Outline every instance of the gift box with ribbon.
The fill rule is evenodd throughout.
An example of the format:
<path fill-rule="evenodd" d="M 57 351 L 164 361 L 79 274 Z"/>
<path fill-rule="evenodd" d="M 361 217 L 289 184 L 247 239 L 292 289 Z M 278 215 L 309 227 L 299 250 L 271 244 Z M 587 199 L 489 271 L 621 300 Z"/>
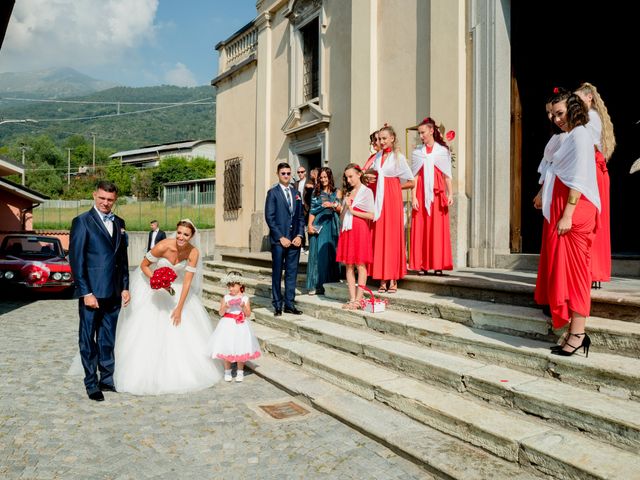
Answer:
<path fill-rule="evenodd" d="M 370 295 L 370 299 L 362 299 L 362 306 L 364 311 L 372 313 L 376 313 L 385 311 L 387 303 L 387 300 L 385 299 L 376 298 L 372 290 L 367 287 L 363 285 L 357 285 L 357 287 L 362 289 L 366 291 Z"/>

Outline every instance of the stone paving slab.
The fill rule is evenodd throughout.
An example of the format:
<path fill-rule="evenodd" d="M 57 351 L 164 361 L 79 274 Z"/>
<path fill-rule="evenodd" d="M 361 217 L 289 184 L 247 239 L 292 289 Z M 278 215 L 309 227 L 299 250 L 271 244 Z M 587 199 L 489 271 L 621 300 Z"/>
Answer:
<path fill-rule="evenodd" d="M 77 347 L 77 300 L 16 301 L 0 298 L 0 479 L 172 479 L 187 478 L 210 479 L 274 478 L 281 479 L 432 479 L 428 472 L 371 439 L 307 405 L 311 413 L 304 421 L 267 421 L 253 410 L 257 402 L 281 401 L 287 394 L 256 375 L 248 374 L 243 384 L 221 383 L 209 389 L 184 395 L 138 396 L 106 392 L 106 402 L 93 402 L 87 399 L 81 378 L 66 375 Z"/>

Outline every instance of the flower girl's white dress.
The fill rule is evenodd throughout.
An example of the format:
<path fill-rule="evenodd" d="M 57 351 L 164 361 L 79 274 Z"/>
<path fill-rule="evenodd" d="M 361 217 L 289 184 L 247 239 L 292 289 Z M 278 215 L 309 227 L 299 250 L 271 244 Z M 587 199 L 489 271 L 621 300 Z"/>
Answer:
<path fill-rule="evenodd" d="M 223 370 L 222 362 L 214 360 L 207 354 L 207 342 L 213 331 L 213 324 L 198 295 L 189 293 L 183 307 L 180 326 L 173 326 L 170 316 L 179 300 L 186 271 L 196 270 L 183 261 L 173 266 L 168 259 L 161 258 L 150 268 L 171 267 L 178 275 L 172 286 L 176 293 L 172 296 L 165 289 L 151 290 L 148 277 L 138 268 L 131 276 L 130 284 L 131 304 L 121 310 L 116 332 L 114 381 L 117 391 L 141 395 L 190 392 L 210 387 L 222 378 Z"/>
<path fill-rule="evenodd" d="M 247 295 L 241 295 L 241 304 L 230 305 L 225 314 L 219 321 L 215 330 L 208 342 L 207 352 L 212 358 L 216 358 L 232 362 L 243 362 L 258 358 L 261 354 L 258 341 L 251 328 L 249 319 L 243 316 L 241 305 L 248 301 Z M 230 300 L 240 298 L 227 294 L 224 298 L 228 304 Z"/>

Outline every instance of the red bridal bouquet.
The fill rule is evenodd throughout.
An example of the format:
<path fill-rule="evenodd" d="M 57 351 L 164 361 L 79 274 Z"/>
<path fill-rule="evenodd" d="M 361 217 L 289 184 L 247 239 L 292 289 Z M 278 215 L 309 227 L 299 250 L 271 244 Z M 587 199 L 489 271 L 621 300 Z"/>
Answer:
<path fill-rule="evenodd" d="M 150 285 L 152 289 L 167 289 L 170 295 L 175 295 L 175 290 L 170 286 L 177 277 L 177 275 L 174 270 L 168 267 L 162 267 L 155 270 L 150 280 Z"/>

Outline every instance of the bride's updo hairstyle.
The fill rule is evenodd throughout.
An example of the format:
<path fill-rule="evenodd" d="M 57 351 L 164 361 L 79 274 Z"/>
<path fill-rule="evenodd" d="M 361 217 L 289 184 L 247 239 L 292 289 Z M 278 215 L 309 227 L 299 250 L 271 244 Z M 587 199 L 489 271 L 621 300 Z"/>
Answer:
<path fill-rule="evenodd" d="M 176 229 L 181 226 L 189 228 L 191 230 L 192 236 L 196 233 L 196 228 L 194 224 L 188 219 L 181 219 L 176 225 Z"/>

